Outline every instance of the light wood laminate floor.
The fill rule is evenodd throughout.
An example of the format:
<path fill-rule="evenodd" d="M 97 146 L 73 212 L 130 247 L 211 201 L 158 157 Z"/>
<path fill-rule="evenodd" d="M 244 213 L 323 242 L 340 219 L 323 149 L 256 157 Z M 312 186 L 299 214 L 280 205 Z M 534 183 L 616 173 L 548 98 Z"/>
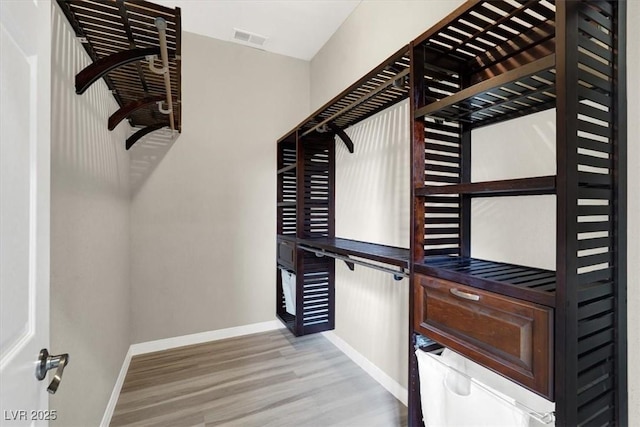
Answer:
<path fill-rule="evenodd" d="M 132 359 L 111 423 L 111 427 L 128 426 L 239 426 L 243 427 L 284 426 L 327 426 L 371 426 L 390 427 L 407 425 L 407 408 L 389 393 L 325 338 L 319 334 L 296 338 L 285 329 L 190 346 L 137 356 Z"/>

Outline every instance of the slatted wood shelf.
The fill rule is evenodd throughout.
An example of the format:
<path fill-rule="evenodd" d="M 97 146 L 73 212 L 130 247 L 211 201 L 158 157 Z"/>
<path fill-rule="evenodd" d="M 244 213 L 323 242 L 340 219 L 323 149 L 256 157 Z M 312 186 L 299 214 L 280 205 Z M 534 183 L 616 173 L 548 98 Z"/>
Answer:
<path fill-rule="evenodd" d="M 295 333 L 295 324 L 296 318 L 295 316 L 290 314 L 285 311 L 281 311 L 283 312 L 277 312 L 276 315 L 285 326 L 291 331 Z"/>
<path fill-rule="evenodd" d="M 554 271 L 547 270 L 499 262 L 489 261 L 466 257 L 450 256 L 424 257 L 423 262 L 414 264 L 414 270 L 419 273 L 457 282 L 516 298 L 545 305 L 551 307 L 555 306 L 556 275 Z"/>
<path fill-rule="evenodd" d="M 556 188 L 556 176 L 545 176 L 539 177 L 504 180 L 444 185 L 440 186 L 426 186 L 415 189 L 415 195 L 419 197 L 422 196 L 452 194 L 462 194 L 479 197 L 507 196 L 530 195 L 555 194 Z"/>
<path fill-rule="evenodd" d="M 142 0 L 56 0 L 93 62 L 104 61 L 114 67 L 103 78 L 121 108 L 118 113 L 108 121 L 110 130 L 117 124 L 112 121 L 127 119 L 132 126 L 155 130 L 164 126 L 169 126 L 169 116 L 161 113 L 156 105 L 157 100 L 166 101 L 167 97 L 163 76 L 152 72 L 149 67 L 149 61 L 143 57 L 125 65 L 117 66 L 114 55 L 120 55 L 140 49 L 160 50 L 160 44 L 155 22 L 155 18 L 163 18 L 166 22 L 166 38 L 168 53 L 168 66 L 171 84 L 171 97 L 173 105 L 174 128 L 181 132 L 181 8 L 174 9 Z M 159 58 L 155 66 L 161 62 Z"/>
<path fill-rule="evenodd" d="M 405 45 L 378 66 L 313 113 L 279 141 L 285 140 L 295 134 L 296 129 L 301 138 L 314 133 L 318 130 L 323 131 L 335 131 L 335 129 L 344 129 L 357 123 L 409 97 L 409 71 L 410 67 L 409 52 L 409 46 Z"/>
<path fill-rule="evenodd" d="M 296 207 L 296 202 L 294 201 L 286 201 L 284 202 L 279 202 L 277 203 L 277 207 Z"/>
<path fill-rule="evenodd" d="M 410 251 L 408 249 L 348 239 L 331 237 L 329 238 L 297 239 L 298 244 L 303 244 L 307 246 L 324 250 L 340 255 L 347 256 L 354 256 L 404 268 L 408 268 Z"/>
<path fill-rule="evenodd" d="M 277 241 L 286 241 L 290 242 L 295 243 L 297 239 L 296 239 L 295 235 L 291 235 L 279 234 L 277 236 Z"/>
<path fill-rule="evenodd" d="M 413 44 L 424 52 L 424 66 L 439 71 L 447 70 L 450 74 L 463 73 L 470 77 L 468 84 L 473 84 L 545 56 L 555 51 L 555 32 L 556 9 L 554 2 L 530 0 L 526 1 L 500 1 L 471 0 L 464 3 L 449 15 L 414 40 Z M 426 96 L 431 92 L 425 91 Z"/>
<path fill-rule="evenodd" d="M 416 110 L 414 114 L 415 118 L 429 117 L 445 121 L 463 122 L 469 125 L 472 129 L 555 107 L 555 55 L 549 55 L 545 57 L 513 70 L 508 71 L 424 106 Z"/>

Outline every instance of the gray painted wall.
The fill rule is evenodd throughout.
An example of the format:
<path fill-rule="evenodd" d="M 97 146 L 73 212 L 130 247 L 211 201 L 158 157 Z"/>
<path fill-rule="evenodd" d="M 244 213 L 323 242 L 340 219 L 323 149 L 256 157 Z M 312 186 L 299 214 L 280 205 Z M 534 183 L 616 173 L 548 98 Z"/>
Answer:
<path fill-rule="evenodd" d="M 53 4 L 52 52 L 51 227 L 51 281 L 50 285 L 51 353 L 70 353 L 70 363 L 64 374 L 58 393 L 50 397 L 50 407 L 57 410 L 58 419 L 53 425 L 68 426 L 94 426 L 99 424 L 130 343 L 129 218 L 129 160 L 124 148 L 129 124 L 122 124 L 112 132 L 108 132 L 106 124 L 108 116 L 118 107 L 103 81 L 96 82 L 83 96 L 75 95 L 74 75 L 91 62 L 76 38 L 58 5 Z"/>
<path fill-rule="evenodd" d="M 132 199 L 131 214 L 132 339 L 135 343 L 272 320 L 275 316 L 275 256 L 276 140 L 309 114 L 309 63 L 185 32 L 183 36 L 183 133 Z"/>

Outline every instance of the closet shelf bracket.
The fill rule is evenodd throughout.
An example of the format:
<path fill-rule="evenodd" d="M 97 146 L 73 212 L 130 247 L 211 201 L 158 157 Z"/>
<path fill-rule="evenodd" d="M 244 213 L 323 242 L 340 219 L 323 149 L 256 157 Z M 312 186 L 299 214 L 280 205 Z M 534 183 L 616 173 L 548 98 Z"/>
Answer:
<path fill-rule="evenodd" d="M 75 92 L 81 96 L 98 80 L 103 79 L 118 105 L 117 110 L 106 119 L 108 129 L 112 132 L 125 118 L 136 133 L 130 136 L 126 143 L 127 150 L 143 136 L 163 126 L 165 121 L 171 129 L 181 133 L 181 75 L 182 29 L 180 8 L 172 8 L 142 0 L 77 1 L 65 0 L 55 0 L 73 29 L 76 37 L 89 55 L 92 63 L 75 74 Z M 161 69 L 163 74 L 160 78 L 152 70 Z M 157 62 L 154 67 L 150 58 Z M 158 101 L 164 101 L 158 107 Z M 164 78 L 164 85 L 159 84 Z M 152 65 L 151 71 L 147 65 Z"/>
<path fill-rule="evenodd" d="M 126 150 L 128 150 L 139 140 L 143 137 L 150 133 L 162 128 L 171 126 L 168 122 L 162 122 L 156 124 L 145 127 L 139 130 L 129 137 L 126 141 Z"/>
<path fill-rule="evenodd" d="M 141 99 L 130 102 L 119 109 L 110 116 L 108 122 L 108 130 L 113 131 L 121 121 L 127 118 L 136 111 L 140 109 L 156 103 L 165 99 L 165 95 L 160 95 L 158 96 L 146 97 Z"/>
<path fill-rule="evenodd" d="M 354 154 L 354 146 L 353 142 L 343 129 L 339 128 L 338 126 L 333 123 L 329 123 L 328 125 L 330 129 L 336 133 L 340 138 L 343 142 L 350 153 Z"/>
<path fill-rule="evenodd" d="M 150 48 L 140 48 L 117 52 L 102 58 L 90 64 L 77 74 L 75 79 L 76 93 L 82 94 L 95 82 L 113 70 L 129 63 L 143 59 L 150 55 L 156 55 L 160 54 L 160 48 L 156 47 Z"/>
<path fill-rule="evenodd" d="M 345 265 L 346 264 L 350 271 L 355 271 L 355 265 L 352 261 L 344 260 Z"/>
<path fill-rule="evenodd" d="M 379 94 L 385 92 L 390 87 L 397 87 L 393 85 L 397 80 L 409 75 L 409 68 L 406 68 L 401 72 L 383 83 L 378 85 L 376 89 L 372 90 L 339 110 L 309 129 L 302 133 L 303 137 L 323 126 L 324 124 L 331 123 L 336 119 L 372 98 Z"/>

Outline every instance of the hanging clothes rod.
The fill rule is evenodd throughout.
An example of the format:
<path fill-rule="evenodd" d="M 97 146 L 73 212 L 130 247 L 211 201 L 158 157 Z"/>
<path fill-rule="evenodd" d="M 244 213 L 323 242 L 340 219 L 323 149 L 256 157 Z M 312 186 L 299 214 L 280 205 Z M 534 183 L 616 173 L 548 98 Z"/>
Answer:
<path fill-rule="evenodd" d="M 160 52 L 162 64 L 162 68 L 154 68 L 152 59 L 149 65 L 151 70 L 159 75 L 163 73 L 166 93 L 166 100 L 167 108 L 163 109 L 160 100 L 159 107 L 161 113 L 169 114 L 169 119 L 171 130 L 175 130 L 174 120 L 172 92 L 170 74 L 166 36 L 167 23 L 165 19 L 160 17 L 155 18 L 155 23 L 159 36 Z"/>
<path fill-rule="evenodd" d="M 327 256 L 344 261 L 348 263 L 358 264 L 363 266 L 381 271 L 394 275 L 394 279 L 400 280 L 404 277 L 409 277 L 409 273 L 406 269 L 402 268 L 399 270 L 395 270 L 391 268 L 386 267 L 360 260 L 337 254 L 321 249 L 310 247 L 306 245 L 299 245 L 299 248 L 304 250 L 310 252 L 314 253 L 319 256 Z"/>
<path fill-rule="evenodd" d="M 356 99 L 355 101 L 341 109 L 302 134 L 303 137 L 329 123 L 341 115 L 345 113 L 378 94 L 379 92 L 383 91 L 400 79 L 401 79 L 409 75 L 410 69 L 407 68 L 402 71 L 377 87 L 376 89 L 369 92 L 360 98 Z"/>
<path fill-rule="evenodd" d="M 472 382 L 476 385 L 496 398 L 510 405 L 514 405 L 526 413 L 532 418 L 545 425 L 555 425 L 555 411 L 545 412 L 539 412 L 516 400 L 508 400 L 504 395 L 497 393 L 492 389 L 478 380 L 448 364 L 440 357 L 434 357 L 437 363 L 441 364 L 462 377 Z M 424 351 L 432 355 L 440 355 L 445 348 L 439 345 L 426 337 L 421 340 L 417 337 L 416 351 Z"/>

